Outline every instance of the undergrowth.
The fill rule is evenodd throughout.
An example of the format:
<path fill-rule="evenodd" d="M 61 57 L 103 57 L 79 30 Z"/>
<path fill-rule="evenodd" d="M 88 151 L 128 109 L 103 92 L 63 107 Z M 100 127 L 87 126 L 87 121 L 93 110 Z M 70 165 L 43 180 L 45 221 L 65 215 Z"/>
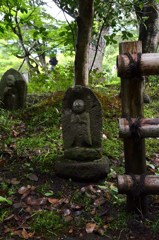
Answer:
<path fill-rule="evenodd" d="M 54 173 L 54 163 L 63 153 L 62 128 L 61 123 L 61 116 L 62 100 L 64 95 L 64 91 L 55 91 L 57 92 L 47 94 L 40 96 L 36 99 L 36 95 L 34 95 L 33 104 L 28 104 L 26 109 L 11 112 L 1 109 L 0 120 L 1 153 L 0 166 L 2 167 L 9 163 L 9 171 L 5 174 L 14 174 L 22 180 L 26 179 L 24 183 L 29 184 L 26 180 L 30 174 L 36 174 L 41 177 L 45 174 L 51 178 Z M 128 228 L 129 216 L 124 212 L 126 200 L 124 196 L 119 195 L 117 189 L 115 181 L 117 174 L 124 174 L 124 169 L 123 142 L 119 137 L 118 118 L 121 118 L 121 105 L 119 96 L 119 85 L 114 86 L 106 86 L 106 90 L 95 88 L 95 93 L 100 100 L 103 112 L 103 134 L 102 138 L 104 155 L 110 159 L 111 170 L 106 181 L 98 184 L 99 189 L 101 189 L 107 201 L 105 205 L 99 206 L 95 215 L 93 215 L 94 207 L 94 196 L 100 198 L 100 193 L 96 192 L 85 194 L 78 189 L 74 191 L 69 199 L 71 206 L 76 206 L 80 213 L 81 209 L 84 209 L 81 215 L 77 216 L 74 221 L 74 226 L 79 229 L 83 228 L 88 221 L 93 221 L 100 229 L 104 225 L 106 229 L 103 234 L 107 234 L 107 228 L 111 231 L 119 232 L 121 228 L 124 233 Z M 67 227 L 68 222 L 65 222 L 61 214 L 52 207 L 51 211 L 46 209 L 42 209 L 33 213 L 31 223 L 32 227 L 31 229 L 42 236 L 47 236 L 47 239 L 56 239 L 57 236 L 64 232 Z M 145 117 L 158 117 L 159 108 L 158 97 L 158 88 L 148 84 L 147 90 L 151 98 L 151 103 L 145 106 Z M 37 195 L 57 197 L 63 197 L 63 190 L 57 192 L 52 189 L 53 182 L 50 180 L 37 187 Z M 146 154 L 147 160 L 151 162 L 152 157 L 159 152 L 157 139 L 148 139 L 146 142 Z M 5 195 L 6 199 L 16 195 L 18 187 L 2 181 L 0 185 L 0 193 Z M 10 214 L 10 210 L 4 206 L 4 210 L 0 210 L 1 215 L 0 222 L 3 222 Z M 148 226 L 156 235 L 158 231 L 158 215 L 155 222 L 150 222 Z M 103 211 L 109 209 L 109 216 L 112 212 L 116 217 L 103 218 Z M 70 181 L 65 191 L 69 188 Z M 149 91 L 152 87 L 153 91 Z M 20 175 L 23 171 L 23 176 Z"/>

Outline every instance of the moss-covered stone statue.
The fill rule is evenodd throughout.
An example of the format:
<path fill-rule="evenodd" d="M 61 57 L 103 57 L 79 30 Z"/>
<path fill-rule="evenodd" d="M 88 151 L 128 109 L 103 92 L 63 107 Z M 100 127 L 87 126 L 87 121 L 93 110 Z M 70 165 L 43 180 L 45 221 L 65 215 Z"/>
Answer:
<path fill-rule="evenodd" d="M 107 159 L 102 156 L 102 114 L 101 107 L 100 103 L 97 98 L 94 94 L 89 88 L 81 86 L 76 86 L 73 88 L 69 88 L 65 94 L 63 101 L 62 120 L 63 141 L 64 145 L 64 156 L 60 160 L 56 161 L 55 166 L 55 170 L 58 175 L 63 177 L 70 178 L 78 180 L 97 180 L 106 176 L 109 170 L 109 164 Z"/>
<path fill-rule="evenodd" d="M 10 69 L 4 73 L 0 82 L 0 95 L 1 107 L 2 107 L 9 110 L 14 110 L 25 107 L 26 101 L 27 89 L 27 85 L 25 80 L 23 77 L 17 70 L 13 69 Z"/>

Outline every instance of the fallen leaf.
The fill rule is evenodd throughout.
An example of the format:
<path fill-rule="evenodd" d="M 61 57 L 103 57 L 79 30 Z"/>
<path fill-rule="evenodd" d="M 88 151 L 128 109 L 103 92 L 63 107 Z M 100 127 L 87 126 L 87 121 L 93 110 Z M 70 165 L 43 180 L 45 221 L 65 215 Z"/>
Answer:
<path fill-rule="evenodd" d="M 75 211 L 74 214 L 76 216 L 78 216 L 82 214 L 82 211 Z"/>
<path fill-rule="evenodd" d="M 106 199 L 110 200 L 111 198 L 111 196 L 110 192 L 106 192 L 105 195 Z"/>
<path fill-rule="evenodd" d="M 46 199 L 45 197 L 36 199 L 31 197 L 28 197 L 27 200 L 27 204 L 33 206 L 45 205 L 47 201 L 47 197 Z"/>
<path fill-rule="evenodd" d="M 40 149 L 36 149 L 38 150 L 35 150 L 35 153 L 38 157 L 41 153 L 41 150 Z"/>
<path fill-rule="evenodd" d="M 11 184 L 14 185 L 16 185 L 20 183 L 19 179 L 18 181 L 17 178 L 12 178 L 11 180 Z"/>
<path fill-rule="evenodd" d="M 35 190 L 35 186 L 31 186 L 30 185 L 26 186 L 22 186 L 18 191 L 18 193 L 22 195 L 21 199 L 23 199 L 31 193 L 31 191 Z"/>
<path fill-rule="evenodd" d="M 98 193 L 97 192 L 96 186 L 90 185 L 89 188 L 90 191 L 94 193 Z"/>
<path fill-rule="evenodd" d="M 97 233 L 102 236 L 104 235 L 105 230 L 101 228 L 98 228 L 94 231 Z"/>
<path fill-rule="evenodd" d="M 105 230 L 109 228 L 109 224 L 105 224 L 103 227 L 104 229 Z"/>
<path fill-rule="evenodd" d="M 91 233 L 95 230 L 96 226 L 96 223 L 88 223 L 87 222 L 86 227 L 85 229 L 87 233 Z"/>
<path fill-rule="evenodd" d="M 82 193 L 86 192 L 86 187 L 82 187 L 81 190 Z"/>
<path fill-rule="evenodd" d="M 22 208 L 26 207 L 26 204 L 23 202 L 18 202 L 13 204 L 13 208 L 18 209 L 18 208 Z"/>
<path fill-rule="evenodd" d="M 38 177 L 34 174 L 30 174 L 26 177 L 29 177 L 27 178 L 33 181 L 38 181 Z"/>
<path fill-rule="evenodd" d="M 48 198 L 48 202 L 52 204 L 52 205 L 56 205 L 56 206 L 60 204 L 61 204 L 61 200 L 60 199 L 52 198 Z"/>
<path fill-rule="evenodd" d="M 92 199 L 96 199 L 97 196 L 95 194 L 91 194 L 87 192 L 85 192 L 85 195 L 90 198 Z"/>
<path fill-rule="evenodd" d="M 99 198 L 94 201 L 94 205 L 98 207 L 99 206 L 103 205 L 106 201 L 106 199 L 102 197 L 100 198 Z"/>
<path fill-rule="evenodd" d="M 28 206 L 25 210 L 25 212 L 29 213 L 31 216 L 32 214 L 34 210 L 34 209 L 31 208 L 31 206 Z"/>
<path fill-rule="evenodd" d="M 13 217 L 14 219 L 14 214 L 11 214 L 11 215 L 4 219 L 4 221 L 7 221 L 12 219 Z"/>
<path fill-rule="evenodd" d="M 91 215 L 95 215 L 96 213 L 96 209 L 95 208 L 91 211 Z"/>
<path fill-rule="evenodd" d="M 69 215 L 68 215 L 64 217 L 65 222 L 69 222 L 73 220 L 73 217 Z"/>
<path fill-rule="evenodd" d="M 35 233 L 36 232 L 30 233 L 29 233 L 23 228 L 22 232 L 22 236 L 25 240 L 26 239 L 32 238 Z"/>
<path fill-rule="evenodd" d="M 64 209 L 63 214 L 65 216 L 67 216 L 71 214 L 71 213 L 70 209 Z"/>
<path fill-rule="evenodd" d="M 0 167 L 4 167 L 6 161 L 4 159 L 0 159 Z"/>
<path fill-rule="evenodd" d="M 102 137 L 104 140 L 108 138 L 107 137 L 104 133 L 102 136 Z"/>
<path fill-rule="evenodd" d="M 24 229 L 20 230 L 13 231 L 14 235 L 17 235 L 22 238 L 27 239 L 32 238 L 35 233 L 36 232 L 30 233 L 29 233 L 25 230 L 27 229 L 22 228 Z"/>
<path fill-rule="evenodd" d="M 19 135 L 19 132 L 18 132 L 14 130 L 12 130 L 13 136 L 16 137 Z"/>
<path fill-rule="evenodd" d="M 31 190 L 31 186 L 29 185 L 27 186 L 23 186 L 19 188 L 18 193 L 22 195 L 23 195 L 26 191 Z"/>
<path fill-rule="evenodd" d="M 75 211 L 77 211 L 83 209 L 83 206 L 82 205 L 72 204 L 71 205 L 71 209 Z"/>
<path fill-rule="evenodd" d="M 73 233 L 73 229 L 70 229 L 69 232 L 70 234 Z"/>

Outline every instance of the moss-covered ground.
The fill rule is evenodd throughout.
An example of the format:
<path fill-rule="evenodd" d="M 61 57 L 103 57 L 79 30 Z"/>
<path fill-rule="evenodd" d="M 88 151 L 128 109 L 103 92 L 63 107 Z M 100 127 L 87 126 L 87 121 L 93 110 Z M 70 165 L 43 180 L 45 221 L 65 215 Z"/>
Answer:
<path fill-rule="evenodd" d="M 149 212 L 148 216 L 144 217 L 140 215 L 128 214 L 126 211 L 126 196 L 118 194 L 116 183 L 117 174 L 124 174 L 124 162 L 123 143 L 118 134 L 118 119 L 121 115 L 121 107 L 119 95 L 119 85 L 113 86 L 109 86 L 103 91 L 95 89 L 95 92 L 101 102 L 103 110 L 103 152 L 110 160 L 110 173 L 107 178 L 97 183 L 92 182 L 82 183 L 72 181 L 71 179 L 67 180 L 57 177 L 54 172 L 54 164 L 56 160 L 63 152 L 61 121 L 61 105 L 64 92 L 57 92 L 41 95 L 28 95 L 26 108 L 22 110 L 11 112 L 0 109 L 0 216 L 0 239 L 6 240 L 21 239 L 31 239 L 50 240 L 65 239 L 70 240 L 83 239 L 110 240 L 137 239 L 143 240 L 159 239 L 159 196 L 149 197 Z M 153 174 L 159 174 L 159 145 L 157 139 L 148 139 L 146 142 L 146 151 L 147 169 Z M 156 82 L 147 85 L 147 91 L 151 98 L 151 103 L 145 106 L 145 117 L 159 117 L 159 91 Z"/>

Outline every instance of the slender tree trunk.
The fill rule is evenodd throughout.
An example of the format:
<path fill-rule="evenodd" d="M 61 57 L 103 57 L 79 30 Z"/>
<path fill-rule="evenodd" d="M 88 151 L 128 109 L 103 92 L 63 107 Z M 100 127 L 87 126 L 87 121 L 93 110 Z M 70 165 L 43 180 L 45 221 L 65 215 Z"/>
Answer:
<path fill-rule="evenodd" d="M 138 7 L 135 8 L 137 17 L 139 22 L 139 40 L 143 42 L 142 43 L 143 53 L 153 53 L 157 52 L 157 50 L 159 42 L 159 28 L 158 30 L 159 22 L 159 14 L 158 9 L 159 7 L 156 1 L 154 0 L 149 0 L 144 4 L 143 9 L 141 9 Z M 144 2 L 143 0 L 141 1 Z"/>
<path fill-rule="evenodd" d="M 93 0 L 79 0 L 79 15 L 77 18 L 78 31 L 77 38 L 76 48 L 75 63 L 75 85 L 80 85 L 87 86 L 88 84 L 88 70 L 89 50 L 89 45 L 91 37 L 91 33 L 93 18 L 94 9 Z"/>
<path fill-rule="evenodd" d="M 102 66 L 105 50 L 106 46 L 106 42 L 104 38 L 105 35 L 108 34 L 108 29 L 110 28 L 105 28 L 104 23 L 102 25 L 97 38 L 95 46 L 94 44 L 90 44 L 90 50 L 89 67 L 89 72 L 90 72 L 94 69 L 95 69 L 99 72 L 103 71 L 102 70 Z"/>
<path fill-rule="evenodd" d="M 45 47 L 45 43 L 43 43 L 41 44 L 37 39 L 36 43 L 35 47 L 34 47 L 38 56 L 39 60 L 40 63 L 42 68 L 45 69 L 47 64 L 46 63 L 46 55 L 44 50 L 43 50 Z"/>

